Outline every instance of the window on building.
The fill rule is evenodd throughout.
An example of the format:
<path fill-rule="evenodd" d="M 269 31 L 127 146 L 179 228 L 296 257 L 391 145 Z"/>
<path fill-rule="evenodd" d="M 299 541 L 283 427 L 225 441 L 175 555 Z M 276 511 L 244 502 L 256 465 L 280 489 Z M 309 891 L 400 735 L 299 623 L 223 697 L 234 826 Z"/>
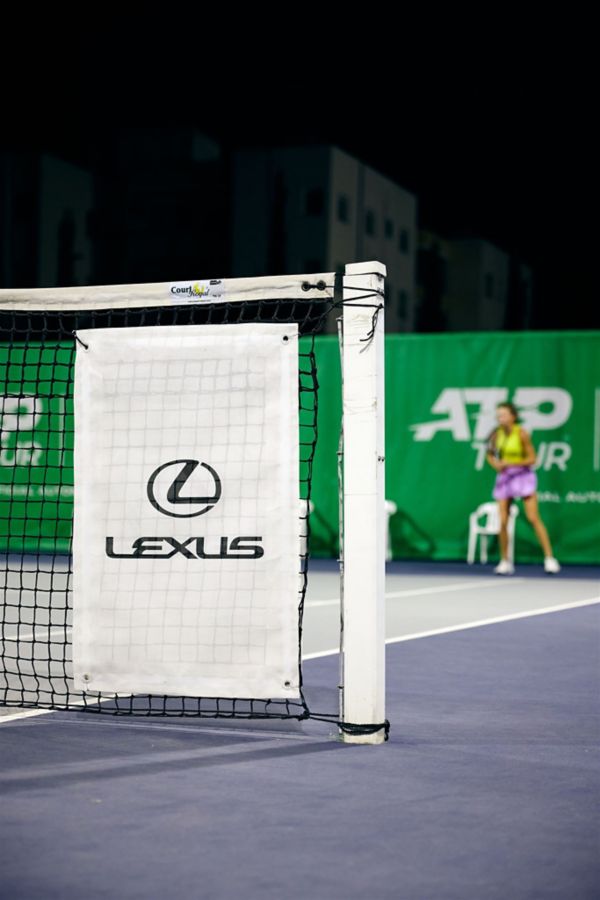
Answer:
<path fill-rule="evenodd" d="M 350 217 L 349 212 L 349 201 L 348 197 L 344 194 L 340 194 L 338 197 L 337 208 L 338 221 L 343 222 L 348 222 Z"/>
<path fill-rule="evenodd" d="M 398 312 L 399 318 L 404 319 L 406 318 L 408 310 L 408 294 L 406 290 L 400 289 L 398 292 Z"/>
<path fill-rule="evenodd" d="M 409 253 L 409 233 L 407 229 L 404 228 L 399 230 L 398 247 L 401 252 L 405 253 Z"/>
<path fill-rule="evenodd" d="M 385 218 L 385 224 L 384 229 L 385 237 L 392 240 L 394 233 L 394 222 L 389 218 Z"/>
<path fill-rule="evenodd" d="M 85 219 L 85 235 L 93 239 L 97 237 L 99 229 L 99 217 L 96 210 L 90 210 L 86 212 Z"/>
<path fill-rule="evenodd" d="M 494 295 L 494 278 L 492 273 L 486 273 L 485 278 L 485 297 L 491 299 Z"/>
<path fill-rule="evenodd" d="M 324 206 L 324 194 L 323 189 L 319 187 L 320 188 L 314 188 L 306 192 L 306 214 L 315 216 L 322 215 Z"/>
<path fill-rule="evenodd" d="M 438 260 L 438 273 L 440 287 L 440 291 L 443 295 L 446 291 L 448 286 L 448 263 L 446 259 L 439 255 Z"/>
<path fill-rule="evenodd" d="M 375 213 L 371 210 L 367 210 L 365 217 L 365 230 L 368 235 L 373 236 L 375 235 Z"/>

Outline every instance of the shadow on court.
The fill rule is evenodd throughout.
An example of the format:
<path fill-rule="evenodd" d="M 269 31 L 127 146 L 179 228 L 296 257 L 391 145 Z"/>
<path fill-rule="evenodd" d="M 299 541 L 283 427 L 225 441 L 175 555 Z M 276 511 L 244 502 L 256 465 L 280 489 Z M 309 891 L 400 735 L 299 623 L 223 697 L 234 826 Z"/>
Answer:
<path fill-rule="evenodd" d="M 342 745 L 327 735 L 321 723 L 296 723 L 292 730 L 218 726 L 215 722 L 134 721 L 80 713 L 56 713 L 1 725 L 0 752 L 2 894 L 12 900 L 85 897 L 336 898 L 340 897 L 463 898 L 596 897 L 600 888 L 597 852 L 600 768 L 598 680 L 599 606 L 587 606 L 388 646 L 388 712 L 392 725 L 389 743 L 376 747 Z M 305 663 L 305 680 L 315 686 L 336 684 L 337 658 L 329 657 Z"/>
<path fill-rule="evenodd" d="M 221 734 L 207 733 L 205 726 L 174 726 L 160 721 L 152 725 L 129 726 L 113 721 L 107 723 L 74 721 L 71 715 L 68 721 L 56 721 L 60 716 L 52 716 L 53 721 L 33 724 L 32 720 L 25 721 L 17 728 L 7 729 L 2 753 L 18 755 L 31 738 L 36 742 L 43 741 L 43 747 L 33 757 L 44 755 L 37 762 L 30 760 L 26 769 L 5 767 L 0 779 L 4 792 L 81 784 L 96 784 L 108 779 L 130 778 L 135 775 L 158 776 L 167 768 L 174 773 L 195 772 L 217 766 L 262 763 L 276 757 L 281 760 L 296 756 L 334 751 L 339 748 L 333 740 L 295 739 L 292 731 L 282 736 L 239 734 L 225 726 Z M 64 747 L 65 732 L 69 732 L 69 745 Z M 35 736 L 23 733 L 34 729 L 38 732 Z M 61 760 L 48 764 L 48 756 Z M 90 739 L 95 742 L 90 749 Z"/>

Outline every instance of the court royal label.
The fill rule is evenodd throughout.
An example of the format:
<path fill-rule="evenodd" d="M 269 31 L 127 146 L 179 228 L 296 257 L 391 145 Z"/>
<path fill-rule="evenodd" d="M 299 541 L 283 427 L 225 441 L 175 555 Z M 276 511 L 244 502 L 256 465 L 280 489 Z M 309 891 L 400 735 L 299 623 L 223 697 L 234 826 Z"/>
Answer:
<path fill-rule="evenodd" d="M 203 280 L 191 282 L 182 282 L 172 283 L 169 287 L 169 294 L 172 300 L 177 303 L 191 303 L 216 301 L 225 299 L 225 286 L 222 280 L 212 279 L 214 280 Z"/>

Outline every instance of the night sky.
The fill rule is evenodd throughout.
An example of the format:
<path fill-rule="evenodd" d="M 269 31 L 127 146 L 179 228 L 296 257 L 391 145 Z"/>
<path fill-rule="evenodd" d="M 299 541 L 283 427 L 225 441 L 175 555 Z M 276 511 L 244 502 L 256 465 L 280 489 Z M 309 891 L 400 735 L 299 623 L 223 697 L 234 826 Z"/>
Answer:
<path fill-rule="evenodd" d="M 530 31 L 518 46 L 493 47 L 485 40 L 477 42 L 478 55 L 466 55 L 458 46 L 437 59 L 433 45 L 428 55 L 393 56 L 386 43 L 375 60 L 367 59 L 368 44 L 359 43 L 353 58 L 338 61 L 336 54 L 309 41 L 300 55 L 301 44 L 260 57 L 251 42 L 244 56 L 236 55 L 234 79 L 227 83 L 224 74 L 233 57 L 226 52 L 227 40 L 218 34 L 197 58 L 183 40 L 179 57 L 174 48 L 154 56 L 123 36 L 101 66 L 87 45 L 65 56 L 56 53 L 42 73 L 5 106 L 2 146 L 43 149 L 86 164 L 101 134 L 112 134 L 125 124 L 169 126 L 189 122 L 219 141 L 226 152 L 242 146 L 324 142 L 338 145 L 419 195 L 419 225 L 447 234 L 484 237 L 533 266 L 535 278 L 535 320 L 537 328 L 599 328 L 591 230 L 585 221 L 592 188 L 592 101 L 585 47 L 576 58 L 558 54 L 550 44 L 543 54 L 529 43 Z"/>

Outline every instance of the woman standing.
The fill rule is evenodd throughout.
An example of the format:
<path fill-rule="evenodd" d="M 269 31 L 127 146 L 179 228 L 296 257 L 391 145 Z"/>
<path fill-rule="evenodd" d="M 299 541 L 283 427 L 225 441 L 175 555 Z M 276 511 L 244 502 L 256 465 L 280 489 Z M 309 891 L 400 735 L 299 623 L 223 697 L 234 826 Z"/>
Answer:
<path fill-rule="evenodd" d="M 514 565 L 508 558 L 508 524 L 511 501 L 522 497 L 527 519 L 533 527 L 544 554 L 544 568 L 547 573 L 556 573 L 560 571 L 560 565 L 554 556 L 546 528 L 539 514 L 537 495 L 537 475 L 531 468 L 536 462 L 536 453 L 528 433 L 519 422 L 517 408 L 511 403 L 502 403 L 497 406 L 496 415 L 498 426 L 491 434 L 486 458 L 489 463 L 498 473 L 493 492 L 494 498 L 498 501 L 500 517 L 500 527 L 499 538 L 501 557 L 500 563 L 494 570 L 496 574 L 505 575 L 514 573 Z"/>

